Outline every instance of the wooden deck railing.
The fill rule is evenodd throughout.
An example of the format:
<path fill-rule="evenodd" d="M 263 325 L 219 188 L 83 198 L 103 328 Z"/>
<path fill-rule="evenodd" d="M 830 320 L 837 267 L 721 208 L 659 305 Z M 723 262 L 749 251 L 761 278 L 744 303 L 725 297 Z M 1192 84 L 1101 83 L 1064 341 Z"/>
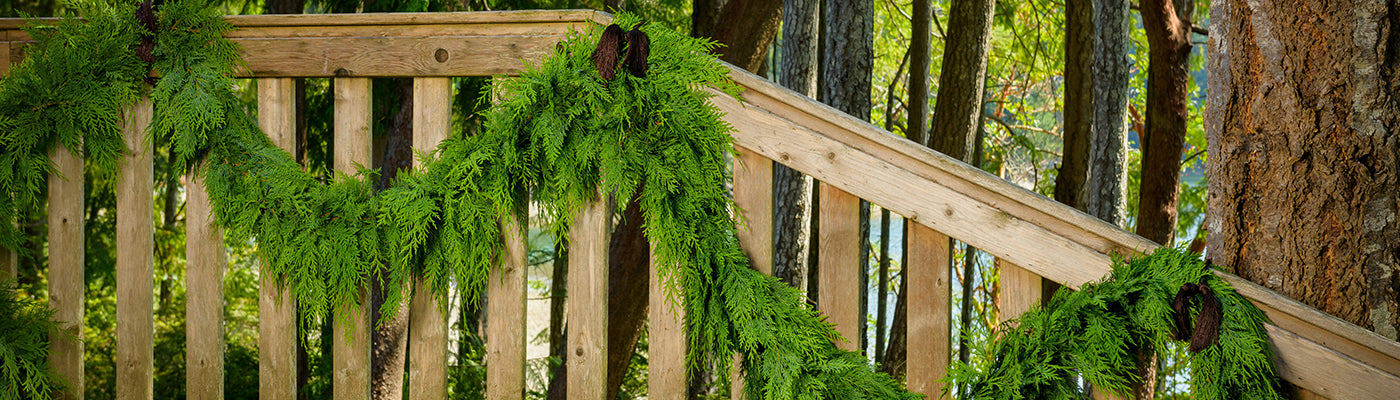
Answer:
<path fill-rule="evenodd" d="M 995 256 L 1002 273 L 1002 315 L 1014 315 L 1039 301 L 1041 276 L 1073 288 L 1108 274 L 1111 255 L 1150 251 L 1156 244 L 735 68 L 731 76 L 746 90 L 740 100 L 717 92 L 714 101 L 736 129 L 735 197 L 749 222 L 739 237 L 758 269 L 771 273 L 771 177 L 773 159 L 822 181 L 820 308 L 852 343 L 863 312 L 859 308 L 858 199 L 866 199 L 913 220 L 908 237 L 909 323 L 908 383 L 912 390 L 936 397 L 949 359 L 949 237 L 964 241 Z M 540 60 L 567 32 L 610 21 L 610 15 L 591 11 L 242 16 L 227 18 L 240 29 L 228 35 L 243 47 L 248 68 L 243 77 L 258 79 L 259 126 L 283 149 L 293 148 L 293 77 L 335 77 L 335 140 L 338 171 L 369 163 L 370 77 L 414 77 L 414 149 L 427 151 L 448 135 L 451 105 L 449 76 L 513 75 L 529 60 Z M 1268 327 L 1281 376 L 1309 392 L 1337 399 L 1391 398 L 1400 392 L 1400 344 L 1234 276 L 1221 274 L 1274 320 Z M 119 397 L 152 398 L 151 248 L 151 147 L 139 139 L 150 119 L 150 103 L 133 106 L 127 128 L 128 150 L 118 189 L 117 377 Z M 608 209 L 596 203 L 584 210 L 572 232 L 569 290 L 569 389 L 571 399 L 601 399 L 605 396 Z M 197 399 L 222 398 L 222 273 L 226 265 L 217 228 L 209 225 L 208 204 L 196 179 L 188 187 L 188 394 Z M 487 338 L 488 398 L 521 398 L 524 387 L 524 289 L 525 238 L 509 235 L 506 262 L 491 280 Z M 260 305 L 260 390 L 265 399 L 295 399 L 295 322 L 293 302 L 264 276 Z M 410 307 L 410 398 L 437 399 L 446 396 L 446 319 L 427 298 L 415 297 Z M 683 331 L 658 285 L 652 283 L 650 393 L 656 398 L 680 398 L 685 391 Z M 51 248 L 82 249 L 82 162 L 61 149 L 53 156 L 59 171 L 50 182 L 49 240 Z M 367 310 L 346 310 L 360 337 L 350 342 L 336 334 L 334 388 L 338 398 L 367 398 L 369 384 Z M 59 319 L 82 321 L 82 251 L 50 251 L 50 294 Z M 0 20 L 0 73 L 23 54 L 22 20 Z M 54 366 L 82 392 L 82 350 L 81 344 L 54 345 Z M 0 265 L 14 262 L 0 253 Z"/>

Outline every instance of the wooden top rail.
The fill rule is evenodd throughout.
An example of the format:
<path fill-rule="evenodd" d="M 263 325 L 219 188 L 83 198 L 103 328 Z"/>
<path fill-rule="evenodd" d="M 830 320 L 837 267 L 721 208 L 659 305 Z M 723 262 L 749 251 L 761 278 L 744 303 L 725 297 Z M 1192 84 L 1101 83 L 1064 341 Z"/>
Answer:
<path fill-rule="evenodd" d="M 1152 251 L 1158 245 L 961 162 L 904 139 L 730 65 L 732 76 L 745 90 L 741 100 L 716 92 L 713 100 L 736 130 L 735 143 L 884 207 L 1054 281 L 1074 288 L 1108 274 L 1112 256 Z M 612 21 L 607 13 L 578 10 L 409 14 L 367 14 L 228 16 L 228 20 L 239 29 L 227 35 L 242 47 L 247 68 L 242 77 L 449 76 L 514 75 L 528 62 L 537 61 L 569 32 Z M 1400 392 L 1400 344 L 1237 277 L 1219 273 L 1273 319 L 1267 328 L 1276 349 L 1280 375 L 1305 389 L 1333 398 L 1386 398 Z M 0 57 L 18 60 L 29 37 L 19 29 L 27 20 L 0 19 Z"/>
<path fill-rule="evenodd" d="M 512 11 L 490 12 L 365 14 L 320 14 L 229 16 L 227 20 L 238 29 L 226 35 L 240 46 L 247 69 L 239 72 L 241 78 L 301 77 L 428 77 L 513 75 L 522 68 L 524 61 L 536 62 L 552 50 L 554 45 L 570 32 L 583 29 L 604 16 L 590 10 L 567 11 Z M 28 34 L 20 29 L 28 19 L 0 19 L 0 51 L 14 61 L 23 58 L 23 47 L 10 43 L 30 41 Z"/>

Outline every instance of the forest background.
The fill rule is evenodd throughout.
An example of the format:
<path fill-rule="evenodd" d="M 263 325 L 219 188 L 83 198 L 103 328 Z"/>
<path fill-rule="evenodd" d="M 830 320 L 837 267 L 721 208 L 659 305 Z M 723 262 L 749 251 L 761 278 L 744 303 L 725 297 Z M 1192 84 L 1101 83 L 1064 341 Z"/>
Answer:
<path fill-rule="evenodd" d="M 986 171 L 1047 196 L 1054 196 L 1065 143 L 1066 9 L 1062 0 L 994 0 L 976 146 L 967 159 Z M 714 22 L 723 18 L 723 0 L 465 0 L 456 3 L 437 0 L 216 0 L 214 4 L 228 14 L 576 9 L 628 10 L 681 32 L 714 38 L 732 46 L 718 50 L 730 61 L 770 79 L 782 81 L 785 30 L 773 18 L 782 0 L 735 0 L 771 21 L 735 40 Z M 932 76 L 924 99 L 909 99 L 914 0 L 875 0 L 873 14 L 869 92 L 865 99 L 870 122 L 902 136 L 910 133 L 911 100 L 928 102 L 925 112 L 936 108 L 945 46 L 957 30 L 976 29 L 950 20 L 951 0 L 933 1 L 928 68 Z M 159 398 L 184 398 L 185 375 L 184 242 L 184 174 L 172 168 L 168 143 L 155 143 L 155 211 L 155 392 Z M 89 170 L 86 175 L 86 247 L 85 396 L 94 400 L 114 397 L 115 269 L 115 197 L 110 175 Z M 901 335 L 896 316 L 901 290 L 903 219 L 865 203 L 867 324 L 861 346 L 874 365 L 897 376 L 902 372 Z M 550 398 L 550 384 L 561 361 L 557 352 L 566 322 L 563 308 L 567 255 L 538 229 L 530 229 L 530 398 Z M 257 399 L 258 264 L 255 243 L 226 243 L 231 265 L 225 272 L 226 398 Z M 1203 166 L 1207 155 L 1203 121 L 1207 29 L 1197 28 L 1191 34 L 1185 143 L 1180 159 L 1177 215 L 1171 241 L 1201 251 L 1206 188 Z M 995 306 L 999 285 L 991 257 L 959 245 L 954 256 L 953 325 L 957 358 L 975 365 L 983 361 L 986 342 L 1000 317 Z M 1123 227 L 1132 231 L 1137 224 L 1147 101 L 1148 40 L 1134 3 L 1129 22 L 1127 116 Z M 410 130 L 410 80 L 376 78 L 374 102 L 375 167 L 385 166 L 380 185 L 388 185 L 395 170 L 411 157 L 403 133 Z M 298 85 L 298 160 L 323 179 L 331 177 L 333 88 L 328 79 L 302 79 Z M 482 324 L 486 321 L 480 310 L 454 300 L 450 313 L 450 392 L 453 398 L 481 398 L 484 378 Z M 330 398 L 330 326 L 298 333 L 306 339 L 299 350 L 299 383 L 302 399 Z M 17 279 L 24 297 L 47 299 L 45 215 L 25 215 L 20 222 L 33 251 L 20 252 Z M 477 130 L 478 94 L 489 78 L 454 78 L 454 133 Z M 613 387 L 619 399 L 646 398 L 646 337 L 639 330 L 630 361 Z M 68 9 L 56 0 L 6 0 L 0 3 L 0 17 L 63 15 Z M 1159 364 L 1154 390 L 1160 398 L 1187 397 L 1180 364 L 1170 357 Z M 728 397 L 727 383 L 699 377 L 691 395 L 698 398 Z M 784 281 L 813 290 L 814 260 L 801 259 L 809 265 L 783 272 Z M 1189 15 L 1196 26 L 1208 26 L 1209 1 L 1198 0 Z M 244 100 L 251 110 L 257 93 L 252 81 L 241 81 Z M 811 215 L 810 181 L 796 204 Z M 818 46 L 817 69 L 824 70 L 829 59 Z M 818 0 L 786 1 L 790 4 L 824 7 Z M 806 92 L 823 101 L 821 92 Z"/>

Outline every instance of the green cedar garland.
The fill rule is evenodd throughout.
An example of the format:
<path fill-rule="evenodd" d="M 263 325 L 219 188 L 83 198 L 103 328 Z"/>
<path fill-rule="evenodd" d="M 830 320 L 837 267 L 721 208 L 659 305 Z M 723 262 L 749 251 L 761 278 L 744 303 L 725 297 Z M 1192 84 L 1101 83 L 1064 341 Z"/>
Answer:
<path fill-rule="evenodd" d="M 947 380 L 968 385 L 974 399 L 1014 399 L 1037 398 L 1054 399 L 1085 398 L 1078 378 L 1115 393 L 1125 393 L 1141 379 L 1135 376 L 1138 348 L 1166 355 L 1167 345 L 1185 345 L 1185 335 L 1177 335 L 1178 327 L 1173 304 L 1181 288 L 1198 283 L 1208 287 L 1218 301 L 1219 313 L 1218 335 L 1213 342 L 1197 340 L 1202 349 L 1189 357 L 1192 399 L 1282 399 L 1263 324 L 1268 320 L 1261 311 L 1210 270 L 1196 255 L 1165 247 L 1152 254 L 1127 261 L 1116 261 L 1110 276 L 1103 281 L 1085 284 L 1077 291 L 1059 290 L 1046 308 L 1036 308 L 1003 325 L 991 345 L 981 371 L 966 365 L 955 365 Z M 1209 300 L 1193 304 L 1182 303 L 1189 319 L 1205 325 L 1211 317 L 1197 318 L 1200 314 L 1213 312 Z"/>
<path fill-rule="evenodd" d="M 16 280 L 0 280 L 0 399 L 8 400 L 29 399 L 49 399 L 53 391 L 60 388 L 60 381 L 53 373 L 49 365 L 48 343 L 50 332 L 62 332 L 52 320 L 54 312 L 41 302 L 22 298 L 18 295 Z M 67 335 L 67 340 L 78 340 Z"/>
<path fill-rule="evenodd" d="M 134 54 L 150 52 L 160 78 L 150 92 L 156 110 L 149 133 L 172 143 L 176 163 L 204 175 L 217 221 L 234 240 L 256 240 L 265 268 L 293 290 L 306 326 L 333 308 L 355 305 L 372 272 L 382 272 L 391 287 L 405 287 L 413 278 L 425 278 L 434 295 L 443 297 L 454 279 L 469 301 L 479 300 L 490 266 L 498 264 L 503 244 L 501 220 L 522 217 L 531 199 L 539 204 L 555 237 L 564 238 L 577 210 L 603 193 L 621 199 L 640 194 L 648 237 L 654 242 L 664 284 L 686 312 L 690 370 L 712 365 L 727 376 L 729 353 L 743 353 L 746 389 L 753 398 L 915 399 L 887 376 L 874 372 L 862 355 L 835 348 L 836 331 L 805 304 L 800 292 L 752 269 L 738 245 L 724 185 L 729 178 L 724 154 L 732 150 L 729 131 L 705 86 L 736 94 L 725 68 L 708 55 L 714 43 L 689 38 L 626 14 L 617 17 L 617 24 L 641 27 L 618 35 L 603 53 L 605 71 L 595 68 L 597 35 L 572 34 L 539 66 L 528 66 L 517 79 L 498 79 L 493 89 L 503 101 L 487 110 L 483 135 L 448 138 L 410 174 L 401 174 L 392 188 L 373 196 L 369 170 L 321 183 L 301 170 L 290 155 L 271 144 L 233 94 L 233 70 L 239 61 L 236 47 L 221 35 L 232 28 L 200 0 L 166 3 L 157 11 L 158 29 L 150 33 L 137 22 L 136 5 L 86 5 L 87 24 L 71 20 L 29 28 L 38 43 L 0 88 L 0 211 L 0 245 L 15 248 L 14 214 L 40 205 L 43 176 L 52 171 L 47 155 L 58 143 L 81 148 L 92 165 L 111 174 L 121 153 L 120 109 L 138 97 L 148 68 Z M 1082 297 L 1058 297 L 1050 317 L 1026 316 L 1017 332 L 998 339 L 996 368 L 983 377 L 963 368 L 954 375 L 971 382 L 980 398 L 1071 395 L 1074 370 L 1100 386 L 1121 390 L 1131 381 L 1120 372 L 1134 370 L 1122 350 L 1147 343 L 1159 348 L 1170 339 L 1170 287 L 1203 280 L 1221 296 L 1226 318 L 1219 343 L 1192 358 L 1198 392 L 1217 399 L 1233 393 L 1274 394 L 1259 312 L 1203 269 L 1165 269 L 1130 263 L 1109 282 L 1087 286 Z M 1065 341 L 1045 332 L 1082 332 L 1095 341 Z M 391 317 L 403 296 L 392 290 L 381 312 Z M 1128 314 L 1099 312 L 1109 303 L 1131 306 Z M 649 41 L 650 53 L 626 46 Z M 1083 347 L 1084 343 L 1118 343 L 1110 348 Z M 1121 302 L 1124 295 L 1152 301 Z M 622 64 L 611 54 L 628 55 Z"/>

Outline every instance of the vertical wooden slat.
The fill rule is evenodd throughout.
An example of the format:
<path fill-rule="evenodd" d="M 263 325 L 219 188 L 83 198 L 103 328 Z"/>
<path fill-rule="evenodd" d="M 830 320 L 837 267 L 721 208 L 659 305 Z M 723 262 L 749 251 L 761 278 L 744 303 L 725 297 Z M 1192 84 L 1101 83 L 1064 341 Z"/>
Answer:
<path fill-rule="evenodd" d="M 154 253 L 152 144 L 147 141 L 145 133 L 152 117 L 152 105 L 148 98 L 143 98 L 126 111 L 122 132 L 126 148 L 116 189 L 116 312 L 116 399 L 153 399 L 153 257 Z"/>
<path fill-rule="evenodd" d="M 83 362 L 84 274 L 84 257 L 85 249 L 83 228 L 84 190 L 83 159 L 63 146 L 58 146 L 50 153 L 56 169 L 49 177 L 48 247 L 49 251 L 49 306 L 55 310 L 54 320 L 60 321 L 59 332 L 51 333 L 50 363 L 54 371 L 67 386 L 67 392 L 58 395 L 59 398 L 82 399 L 84 391 Z"/>
<path fill-rule="evenodd" d="M 837 346 L 851 351 L 858 351 L 860 323 L 865 316 L 859 306 L 861 265 L 864 260 L 859 260 L 859 215 L 860 199 L 836 187 L 823 182 L 820 191 L 822 208 L 819 213 L 820 222 L 819 275 L 818 308 L 836 328 L 845 340 Z"/>
<path fill-rule="evenodd" d="M 17 278 L 17 270 L 18 262 L 16 253 L 6 248 L 0 246 L 0 281 L 8 280 Z M 10 42 L 0 42 L 0 76 L 7 76 L 10 69 Z M 0 223 L 13 223 L 13 221 L 0 221 Z"/>
<path fill-rule="evenodd" d="M 575 217 L 574 223 L 570 230 L 570 259 L 568 277 L 568 348 L 566 357 L 568 365 L 567 384 L 569 400 L 604 400 L 606 396 L 607 364 L 608 256 L 612 211 L 606 199 L 601 196 L 583 207 Z"/>
<path fill-rule="evenodd" d="M 525 356 L 526 300 L 525 294 L 527 253 L 524 227 L 513 217 L 502 224 L 505 243 L 503 264 L 492 270 L 488 283 L 488 318 L 486 342 L 486 365 L 490 366 L 487 370 L 487 398 L 494 400 L 523 399 L 525 380 Z"/>
<path fill-rule="evenodd" d="M 741 221 L 747 221 L 747 227 L 741 226 L 738 232 L 738 239 L 742 248 L 750 257 L 751 265 L 762 273 L 771 275 L 773 266 L 773 231 L 772 180 L 773 162 L 754 151 L 735 145 L 734 190 L 734 200 L 740 211 Z"/>
<path fill-rule="evenodd" d="M 658 399 L 684 399 L 687 393 L 685 360 L 686 350 L 686 335 L 682 324 L 684 312 L 682 298 L 668 296 L 661 279 L 659 271 L 660 266 L 654 250 L 651 254 L 649 313 L 648 397 Z"/>
<path fill-rule="evenodd" d="M 4 281 L 13 279 L 17 279 L 17 269 L 18 263 L 17 258 L 17 254 L 7 248 L 0 247 L 0 281 Z"/>
<path fill-rule="evenodd" d="M 1006 321 L 1014 318 L 1027 311 L 1034 305 L 1040 304 L 1042 296 L 1042 278 L 1037 274 L 1002 259 L 998 258 L 996 264 L 1000 277 L 1000 284 L 999 313 L 1001 321 Z"/>
<path fill-rule="evenodd" d="M 772 184 L 773 162 L 754 151 L 735 145 L 733 188 L 735 204 L 738 208 L 740 224 L 737 234 L 741 247 L 749 257 L 752 267 L 765 274 L 771 275 L 773 266 L 773 227 Z M 741 358 L 736 353 L 731 381 L 731 399 L 741 399 L 744 389 L 744 383 L 740 375 Z"/>
<path fill-rule="evenodd" d="M 438 298 L 433 295 L 426 281 L 420 279 L 415 282 L 414 295 L 410 304 L 409 381 L 409 398 L 414 400 L 443 399 L 446 395 L 446 369 L 447 351 L 446 318 Z M 429 152 L 435 149 L 439 143 L 449 136 L 451 113 L 451 78 L 414 78 L 413 135 L 414 149 L 419 152 Z M 523 282 L 519 285 L 523 289 Z"/>
<path fill-rule="evenodd" d="M 297 335 L 295 301 L 293 293 L 279 283 L 279 278 L 264 269 L 260 275 L 259 319 L 259 395 L 261 399 L 292 400 L 296 398 L 296 346 Z M 287 78 L 258 79 L 258 124 L 275 145 L 288 152 L 295 152 L 295 80 Z"/>
<path fill-rule="evenodd" d="M 945 376 L 950 359 L 951 300 L 950 295 L 950 237 L 921 224 L 909 224 L 907 263 L 908 294 L 907 355 L 907 385 L 910 390 L 934 400 L 942 395 L 943 383 L 938 382 Z"/>
<path fill-rule="evenodd" d="M 366 291 L 362 291 L 358 307 L 338 308 L 333 343 L 334 374 L 333 388 L 336 399 L 369 399 L 371 328 L 369 322 L 369 303 Z M 360 166 L 369 167 L 371 163 L 371 81 L 367 78 L 335 78 L 334 128 L 335 170 L 352 175 Z M 343 322 L 348 322 L 348 326 L 339 325 Z"/>
<path fill-rule="evenodd" d="M 227 262 L 223 245 L 221 228 L 215 227 L 208 196 L 200 171 L 189 173 L 186 191 L 186 291 L 187 295 L 186 308 L 187 327 L 186 331 L 187 397 L 194 400 L 215 400 L 224 398 L 223 377 L 224 339 L 223 292 L 223 277 Z"/>

